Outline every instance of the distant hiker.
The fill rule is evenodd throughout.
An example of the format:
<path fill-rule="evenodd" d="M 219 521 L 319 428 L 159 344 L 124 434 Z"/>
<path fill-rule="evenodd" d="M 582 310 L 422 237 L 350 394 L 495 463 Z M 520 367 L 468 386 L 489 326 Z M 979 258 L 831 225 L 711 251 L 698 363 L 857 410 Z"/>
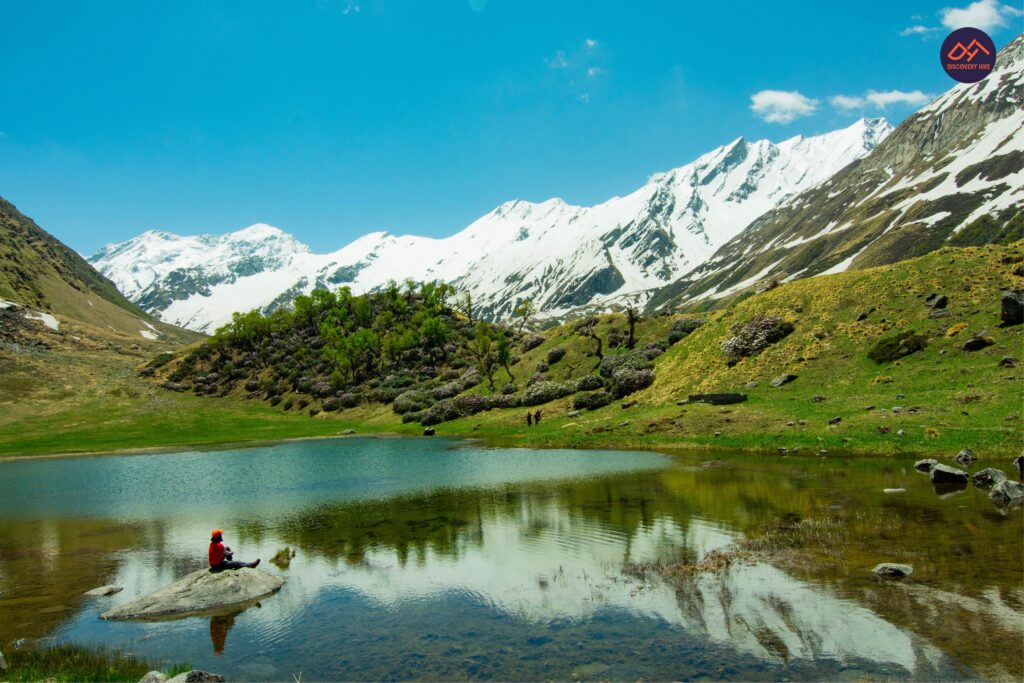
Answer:
<path fill-rule="evenodd" d="M 223 545 L 223 531 L 219 529 L 214 529 L 211 534 L 211 540 L 208 553 L 209 562 L 211 571 L 236 570 L 243 568 L 254 568 L 259 565 L 260 559 L 250 563 L 246 563 L 237 561 L 233 561 L 233 553 L 230 548 Z"/>
<path fill-rule="evenodd" d="M 532 413 L 528 412 L 527 412 L 526 416 L 526 420 L 528 427 L 532 426 L 533 422 Z"/>
<path fill-rule="evenodd" d="M 534 416 L 534 423 L 539 424 L 541 420 L 541 410 L 538 409 L 535 413 Z"/>

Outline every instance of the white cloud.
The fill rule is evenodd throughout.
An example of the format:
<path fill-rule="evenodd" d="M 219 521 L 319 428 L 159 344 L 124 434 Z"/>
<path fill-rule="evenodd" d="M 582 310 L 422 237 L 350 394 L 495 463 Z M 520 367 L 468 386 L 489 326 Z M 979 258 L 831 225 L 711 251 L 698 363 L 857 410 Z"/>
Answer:
<path fill-rule="evenodd" d="M 750 109 L 753 113 L 766 122 L 785 124 L 803 116 L 809 116 L 817 110 L 818 101 L 807 97 L 796 91 L 762 90 L 752 95 Z"/>
<path fill-rule="evenodd" d="M 598 41 L 591 38 L 587 38 L 584 42 L 585 47 L 589 49 L 593 49 L 598 45 Z"/>
<path fill-rule="evenodd" d="M 602 69 L 595 67 L 589 67 L 586 71 L 586 75 L 589 77 L 594 77 L 599 75 L 602 73 Z"/>
<path fill-rule="evenodd" d="M 583 93 L 579 95 L 579 100 L 584 103 L 589 103 L 590 99 L 590 95 L 587 93 Z"/>
<path fill-rule="evenodd" d="M 913 25 L 901 31 L 899 36 L 923 35 L 927 35 L 941 30 L 937 27 L 932 27 L 921 25 Z"/>
<path fill-rule="evenodd" d="M 882 91 L 869 90 L 864 96 L 835 95 L 829 98 L 829 103 L 835 108 L 844 112 L 871 107 L 879 109 L 885 109 L 890 106 L 904 106 L 917 107 L 922 106 L 931 100 L 932 96 L 918 90 L 908 92 L 896 90 Z"/>
<path fill-rule="evenodd" d="M 945 8 L 940 12 L 942 24 L 948 29 L 953 30 L 964 27 L 973 27 L 991 33 L 1007 24 L 1007 18 L 1021 16 L 1024 11 L 1012 6 L 1002 4 L 995 0 L 978 0 L 962 8 Z"/>
<path fill-rule="evenodd" d="M 843 111 L 847 111 L 864 108 L 867 103 L 864 98 L 855 96 L 837 95 L 829 98 L 829 101 L 832 106 Z"/>
<path fill-rule="evenodd" d="M 551 68 L 558 69 L 566 69 L 569 65 L 564 51 L 558 50 L 554 56 L 545 60 L 546 64 Z"/>
<path fill-rule="evenodd" d="M 933 98 L 919 90 L 907 92 L 897 90 L 883 91 L 877 91 L 869 90 L 866 96 L 866 100 L 877 108 L 883 109 L 891 105 L 908 106 L 912 106 L 917 107 L 922 106 L 930 101 Z"/>

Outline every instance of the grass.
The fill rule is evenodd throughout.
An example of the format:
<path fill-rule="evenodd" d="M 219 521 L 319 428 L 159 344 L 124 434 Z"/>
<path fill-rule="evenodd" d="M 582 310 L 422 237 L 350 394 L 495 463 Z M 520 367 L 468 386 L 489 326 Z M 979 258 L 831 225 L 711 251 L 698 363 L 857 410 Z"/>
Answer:
<path fill-rule="evenodd" d="M 1013 245 L 946 249 L 894 265 L 792 282 L 742 299 L 722 309 L 696 313 L 708 322 L 657 359 L 655 385 L 628 398 L 637 404 L 624 410 L 620 402 L 570 418 L 572 397 L 544 404 L 541 425 L 526 427 L 526 408 L 490 411 L 436 426 L 437 434 L 483 438 L 499 445 L 588 448 L 677 448 L 838 455 L 951 455 L 968 446 L 983 458 L 1013 456 L 1024 450 L 1024 367 L 1002 368 L 999 360 L 1008 354 L 1024 362 L 1022 326 L 999 327 L 1000 292 L 1024 284 L 1012 271 L 1022 256 L 1022 243 Z M 421 434 L 422 426 L 402 423 L 387 405 L 372 404 L 310 418 L 307 413 L 243 399 L 242 388 L 225 398 L 199 397 L 159 389 L 158 380 L 174 369 L 175 361 L 160 367 L 156 381 L 140 379 L 136 372 L 156 355 L 153 349 L 55 349 L 35 355 L 23 354 L 9 364 L 0 350 L 0 455 L 34 455 L 221 444 L 336 435 L 353 428 L 359 433 Z M 567 354 L 544 375 L 556 382 L 581 375 L 596 366 L 592 341 L 577 336 L 569 324 L 549 330 L 543 345 L 522 354 L 510 379 L 522 388 L 552 347 L 562 347 Z M 769 314 L 793 322 L 796 331 L 758 355 L 728 366 L 720 348 L 733 324 Z M 925 349 L 880 365 L 867 357 L 877 339 L 907 330 L 928 337 Z M 693 393 L 743 391 L 750 400 L 735 405 L 675 404 Z M 638 346 L 666 338 L 673 316 L 646 317 L 638 326 Z M 950 298 L 947 317 L 929 319 L 925 297 L 942 292 Z M 984 331 L 996 344 L 973 354 L 962 350 L 965 339 Z M 596 329 L 604 339 L 613 327 L 625 331 L 623 315 L 603 315 Z M 771 379 L 788 371 L 798 375 L 798 380 L 774 389 Z M 498 387 L 510 378 L 501 368 L 494 378 Z M 469 391 L 488 392 L 485 382 Z"/>
<path fill-rule="evenodd" d="M 0 674 L 4 681 L 53 681 L 136 682 L 150 670 L 158 670 L 159 666 L 125 653 L 103 647 L 89 647 L 73 644 L 64 643 L 40 648 L 29 647 L 12 650 L 6 654 L 8 670 Z M 192 669 L 186 664 L 180 663 L 164 671 L 169 677 Z"/>

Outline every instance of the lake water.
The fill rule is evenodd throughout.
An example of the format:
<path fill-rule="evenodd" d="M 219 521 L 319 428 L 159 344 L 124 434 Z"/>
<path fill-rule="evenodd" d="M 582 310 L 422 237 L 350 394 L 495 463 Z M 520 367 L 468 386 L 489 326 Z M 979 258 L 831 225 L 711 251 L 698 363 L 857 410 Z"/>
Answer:
<path fill-rule="evenodd" d="M 1024 675 L 1024 524 L 1020 508 L 1000 512 L 981 490 L 938 491 L 906 461 L 687 456 L 643 452 L 499 450 L 446 439 L 352 439 L 297 442 L 253 449 L 0 463 L 0 644 L 24 637 L 111 645 L 158 661 L 182 661 L 241 680 L 412 679 L 855 679 L 1020 678 Z M 141 623 L 100 621 L 98 614 L 204 566 L 209 530 L 222 527 L 239 560 L 261 557 L 267 571 L 285 576 L 283 590 L 238 613 Z M 804 555 L 778 562 L 737 562 L 724 569 L 663 578 L 629 569 L 653 561 L 697 563 L 711 551 L 748 537 L 795 528 L 812 530 Z M 882 560 L 911 563 L 915 573 L 903 581 L 879 580 L 869 570 Z M 82 592 L 112 582 L 125 590 L 107 598 L 84 598 Z M 296 550 L 290 567 L 280 570 L 267 560 L 284 546 Z M 905 487 L 906 493 L 883 494 L 886 487 Z"/>

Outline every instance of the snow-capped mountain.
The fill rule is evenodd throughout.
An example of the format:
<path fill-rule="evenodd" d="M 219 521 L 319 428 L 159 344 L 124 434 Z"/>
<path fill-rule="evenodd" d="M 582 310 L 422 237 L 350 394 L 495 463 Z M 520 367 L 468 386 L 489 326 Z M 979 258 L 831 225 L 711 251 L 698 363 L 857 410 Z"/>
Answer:
<path fill-rule="evenodd" d="M 233 312 L 258 308 L 268 312 L 317 287 L 349 286 L 357 293 L 380 287 L 390 280 L 443 280 L 471 293 L 481 314 L 496 319 L 508 316 L 519 300 L 530 298 L 542 316 L 558 316 L 583 306 L 605 306 L 628 298 L 643 305 L 653 292 L 699 266 L 758 217 L 801 192 L 825 180 L 878 145 L 893 129 L 884 119 L 862 119 L 847 128 L 814 137 L 797 136 L 782 142 L 734 140 L 679 168 L 652 176 L 639 190 L 592 207 L 572 206 L 557 198 L 538 203 L 512 200 L 445 239 L 370 233 L 333 253 L 319 255 L 276 227 L 257 225 L 221 236 L 181 236 L 151 230 L 125 243 L 107 246 L 89 259 L 134 302 L 165 320 L 194 330 L 210 331 L 229 320 Z"/>
<path fill-rule="evenodd" d="M 761 216 L 705 262 L 653 296 L 649 304 L 653 309 L 673 301 L 684 305 L 709 298 L 720 299 L 767 279 L 784 280 L 887 264 L 927 253 L 945 245 L 964 246 L 1013 241 L 1024 238 L 1024 37 L 1019 35 L 998 53 L 994 71 L 981 82 L 957 85 L 905 120 L 875 149 L 831 178 Z"/>

